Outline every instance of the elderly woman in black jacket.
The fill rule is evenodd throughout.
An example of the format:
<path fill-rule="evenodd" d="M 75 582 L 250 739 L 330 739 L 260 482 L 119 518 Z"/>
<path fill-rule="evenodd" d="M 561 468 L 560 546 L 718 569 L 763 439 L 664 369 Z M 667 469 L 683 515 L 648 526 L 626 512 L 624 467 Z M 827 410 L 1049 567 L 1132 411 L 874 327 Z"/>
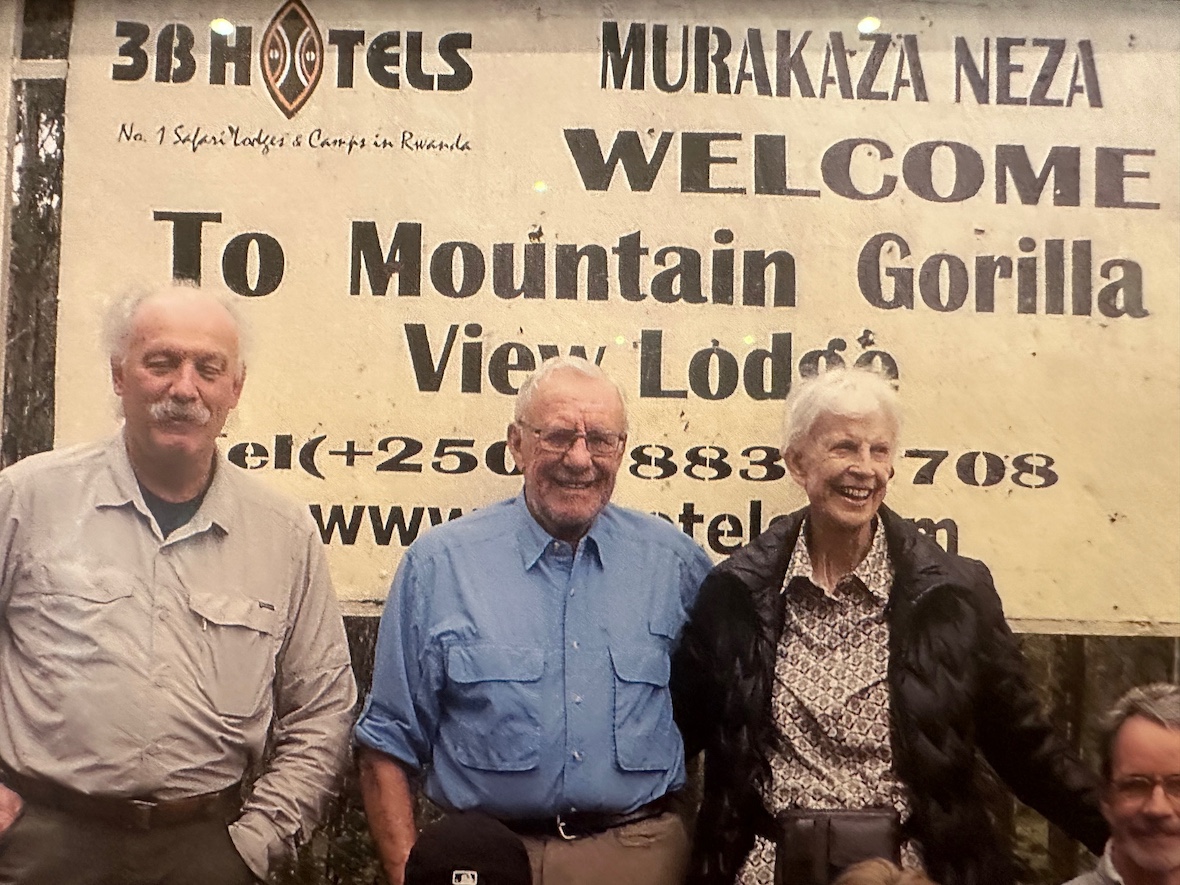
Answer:
<path fill-rule="evenodd" d="M 895 459 L 900 417 L 896 395 L 887 380 L 867 370 L 831 370 L 802 386 L 789 406 L 782 453 L 791 476 L 805 490 L 809 505 L 781 520 L 712 571 L 705 583 L 673 665 L 673 690 L 688 755 L 705 750 L 705 781 L 689 881 L 698 885 L 826 883 L 844 865 L 867 855 L 889 855 L 947 885 L 1012 885 L 1017 867 L 988 819 L 977 785 L 977 756 L 980 751 L 1016 795 L 1096 852 L 1107 837 L 1093 776 L 1052 731 L 1038 706 L 988 571 L 982 563 L 945 552 L 910 522 L 882 506 Z"/>

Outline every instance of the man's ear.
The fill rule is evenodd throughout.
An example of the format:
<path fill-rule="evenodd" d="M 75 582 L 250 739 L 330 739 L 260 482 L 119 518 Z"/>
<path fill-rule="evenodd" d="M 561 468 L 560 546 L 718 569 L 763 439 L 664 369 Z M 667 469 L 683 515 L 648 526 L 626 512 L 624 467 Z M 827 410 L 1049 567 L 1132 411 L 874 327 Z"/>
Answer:
<path fill-rule="evenodd" d="M 521 451 L 522 435 L 519 427 L 514 421 L 507 426 L 506 432 L 508 447 L 515 461 L 519 465 L 521 458 Z"/>
<path fill-rule="evenodd" d="M 246 366 L 241 366 L 233 385 L 234 398 L 230 408 L 236 408 L 239 399 L 243 389 L 246 376 Z"/>
<path fill-rule="evenodd" d="M 112 356 L 110 362 L 112 385 L 114 391 L 117 396 L 122 396 L 124 384 L 123 366 L 122 361 Z"/>

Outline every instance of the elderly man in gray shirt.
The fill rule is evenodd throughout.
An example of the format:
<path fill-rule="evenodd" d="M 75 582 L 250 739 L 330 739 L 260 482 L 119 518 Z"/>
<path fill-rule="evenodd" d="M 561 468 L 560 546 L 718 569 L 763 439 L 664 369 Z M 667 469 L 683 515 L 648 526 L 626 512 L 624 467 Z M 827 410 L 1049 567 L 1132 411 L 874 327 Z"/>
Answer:
<path fill-rule="evenodd" d="M 107 330 L 113 384 L 126 420 L 122 432 L 106 441 L 36 455 L 0 473 L 0 885 L 239 885 L 255 882 L 310 833 L 346 757 L 355 688 L 344 631 L 319 539 L 305 511 L 219 458 L 215 440 L 242 390 L 245 372 L 232 303 L 192 287 L 173 287 L 126 300 L 112 309 Z"/>

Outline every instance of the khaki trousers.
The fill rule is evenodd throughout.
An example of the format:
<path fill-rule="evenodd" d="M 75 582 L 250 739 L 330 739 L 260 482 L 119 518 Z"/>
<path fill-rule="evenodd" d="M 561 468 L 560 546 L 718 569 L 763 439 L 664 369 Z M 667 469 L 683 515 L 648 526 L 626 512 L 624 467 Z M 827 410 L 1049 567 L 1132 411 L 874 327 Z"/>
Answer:
<path fill-rule="evenodd" d="M 222 821 L 208 820 L 144 831 L 126 829 L 27 803 L 16 820 L 0 836 L 0 885 L 254 885 L 258 882 L 237 852 Z"/>
<path fill-rule="evenodd" d="M 555 837 L 522 837 L 530 858 L 534 885 L 672 885 L 682 885 L 687 871 L 690 845 L 683 818 L 673 811 L 655 817 L 612 829 L 600 834 L 570 841 Z"/>

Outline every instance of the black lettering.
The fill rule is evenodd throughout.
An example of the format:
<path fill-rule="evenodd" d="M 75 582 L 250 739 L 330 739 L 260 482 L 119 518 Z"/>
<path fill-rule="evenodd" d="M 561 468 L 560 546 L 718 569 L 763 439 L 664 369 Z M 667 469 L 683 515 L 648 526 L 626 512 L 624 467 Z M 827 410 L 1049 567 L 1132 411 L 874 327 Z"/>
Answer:
<path fill-rule="evenodd" d="M 377 35 L 371 42 L 366 51 L 366 63 L 369 74 L 373 81 L 384 88 L 398 89 L 400 85 L 400 76 L 396 70 L 400 65 L 400 53 L 394 48 L 400 46 L 400 31 L 388 31 Z"/>
<path fill-rule="evenodd" d="M 355 49 L 365 41 L 365 34 L 363 30 L 329 29 L 327 43 L 337 47 L 337 88 L 353 88 L 354 82 L 354 61 Z"/>
<path fill-rule="evenodd" d="M 493 245 L 492 258 L 492 285 L 494 294 L 501 299 L 510 299 L 522 296 L 527 299 L 545 298 L 545 246 L 541 243 L 528 243 L 523 246 L 523 270 L 521 286 L 515 287 L 515 245 L 511 243 L 498 243 Z"/>
<path fill-rule="evenodd" d="M 196 70 L 196 63 L 192 51 L 195 41 L 193 33 L 185 24 L 168 24 L 161 29 L 157 41 L 156 73 L 155 78 L 157 82 L 185 83 L 192 79 Z"/>
<path fill-rule="evenodd" d="M 872 87 L 892 41 L 892 35 L 888 33 L 879 33 L 861 35 L 861 40 L 868 40 L 873 42 L 873 46 L 862 70 L 856 89 L 856 98 L 864 100 L 872 100 L 881 101 L 888 100 L 889 96 L 886 92 L 878 90 L 874 91 Z"/>
<path fill-rule="evenodd" d="M 413 88 L 425 91 L 433 91 L 435 87 L 435 75 L 425 73 L 422 65 L 423 59 L 423 34 L 419 31 L 408 31 L 406 37 L 406 57 L 404 66 L 407 82 Z"/>
<path fill-rule="evenodd" d="M 1007 186 L 1010 175 L 1021 203 L 1025 205 L 1037 205 L 1052 173 L 1054 181 L 1053 206 L 1080 206 L 1080 147 L 1052 146 L 1039 173 L 1033 171 L 1026 147 L 1022 145 L 997 145 L 995 151 L 995 199 L 998 204 L 1007 204 Z"/>
<path fill-rule="evenodd" d="M 343 504 L 334 504 L 330 506 L 328 518 L 325 523 L 323 515 L 321 504 L 310 504 L 309 509 L 319 529 L 322 543 L 330 544 L 335 534 L 339 534 L 341 543 L 348 546 L 355 545 L 360 525 L 365 512 L 365 507 L 361 505 L 353 505 L 350 517 L 345 521 Z"/>
<path fill-rule="evenodd" d="M 461 91 L 473 83 L 473 69 L 459 50 L 471 50 L 473 43 L 472 34 L 467 32 L 448 33 L 439 39 L 438 49 L 441 60 L 450 67 L 451 73 L 438 75 L 436 79 L 438 91 Z"/>
<path fill-rule="evenodd" d="M 238 295 L 258 297 L 272 293 L 281 282 L 285 268 L 285 256 L 280 244 L 273 236 L 259 232 L 248 232 L 234 237 L 226 246 L 222 258 L 222 273 L 227 286 Z M 251 287 L 248 276 L 249 251 L 251 244 L 255 245 L 257 253 L 257 275 L 255 284 Z"/>
<path fill-rule="evenodd" d="M 743 256 L 742 305 L 747 306 L 765 306 L 766 281 L 765 276 L 767 268 L 773 267 L 775 272 L 774 281 L 774 293 L 772 303 L 773 307 L 794 307 L 796 303 L 796 267 L 793 255 L 785 250 L 778 250 L 767 255 L 761 250 L 745 250 Z"/>
<path fill-rule="evenodd" d="M 896 185 L 896 176 L 889 174 L 882 175 L 882 183 L 876 192 L 867 193 L 860 191 L 852 181 L 851 176 L 852 157 L 858 147 L 863 146 L 876 151 L 881 161 L 893 158 L 893 152 L 889 145 L 878 139 L 852 138 L 840 141 L 828 148 L 821 159 L 821 175 L 828 188 L 837 194 L 853 200 L 875 200 L 891 195 Z"/>
<path fill-rule="evenodd" d="M 966 144 L 946 141 L 932 141 L 918 144 L 909 149 L 903 159 L 903 177 L 908 188 L 919 197 L 934 202 L 960 202 L 974 196 L 982 187 L 985 175 L 983 161 L 978 152 Z M 933 183 L 933 157 L 936 150 L 944 147 L 950 149 L 954 162 L 954 181 L 950 192 L 944 196 L 935 191 Z"/>
<path fill-rule="evenodd" d="M 1015 97 L 1011 95 L 1011 74 L 1023 72 L 1023 66 L 1011 61 L 1011 47 L 1016 46 L 1024 46 L 1026 41 L 1022 38 L 996 37 L 996 105 L 1024 105 L 1028 103 L 1024 97 Z"/>
<path fill-rule="evenodd" d="M 509 377 L 509 372 L 532 372 L 536 367 L 536 361 L 530 349 L 523 344 L 516 342 L 507 342 L 500 345 L 493 351 L 488 364 L 488 378 L 494 389 L 505 395 L 516 395 L 519 391 L 519 386 L 512 383 Z"/>
<path fill-rule="evenodd" d="M 687 398 L 687 389 L 663 389 L 662 384 L 662 330 L 643 329 L 641 333 L 640 344 L 640 398 Z"/>
<path fill-rule="evenodd" d="M 210 29 L 210 85 L 226 85 L 226 65 L 234 65 L 234 86 L 246 86 L 250 84 L 252 30 L 250 26 L 237 26 L 234 31 L 235 41 L 232 47 L 228 41 L 228 37 Z"/>
<path fill-rule="evenodd" d="M 477 293 L 485 280 L 485 260 L 481 251 L 474 243 L 459 241 L 449 241 L 438 246 L 432 255 L 430 267 L 431 282 L 439 293 L 450 298 L 467 298 Z M 455 256 L 457 252 L 461 258 L 459 284 L 455 284 Z"/>
<path fill-rule="evenodd" d="M 1032 88 L 1029 104 L 1033 106 L 1062 106 L 1063 99 L 1048 99 L 1047 94 L 1063 56 L 1066 42 L 1064 39 L 1055 39 L 1035 38 L 1032 42 L 1033 46 L 1047 48 L 1047 52 Z"/>
<path fill-rule="evenodd" d="M 983 62 L 981 71 L 966 42 L 966 38 L 960 36 L 955 38 L 954 50 L 955 66 L 955 86 L 954 101 L 960 104 L 962 100 L 962 84 L 965 77 L 977 104 L 988 104 L 990 100 L 990 38 L 984 38 L 982 56 Z"/>
<path fill-rule="evenodd" d="M 172 233 L 172 279 L 177 280 L 188 280 L 200 285 L 201 281 L 201 265 L 202 227 L 205 222 L 220 223 L 223 215 L 218 212 L 187 212 L 158 210 L 153 212 L 153 220 L 171 222 L 173 226 Z"/>
<path fill-rule="evenodd" d="M 586 281 L 587 301 L 604 301 L 608 299 L 609 285 L 607 273 L 607 255 L 604 246 L 592 244 L 580 248 L 574 244 L 557 244 L 555 251 L 555 298 L 566 300 L 573 300 L 578 298 L 578 279 L 579 271 L 583 259 L 587 261 Z"/>
<path fill-rule="evenodd" d="M 646 192 L 651 190 L 671 142 L 673 133 L 667 131 L 661 132 L 651 158 L 647 157 L 637 131 L 623 129 L 617 133 L 609 156 L 604 159 L 595 129 L 565 129 L 564 138 L 577 167 L 585 189 L 591 191 L 608 191 L 616 167 L 621 162 L 631 191 Z"/>
<path fill-rule="evenodd" d="M 714 187 L 711 183 L 711 165 L 736 165 L 738 159 L 733 156 L 718 156 L 711 153 L 712 144 L 716 141 L 742 141 L 742 134 L 734 132 L 684 132 L 681 138 L 681 191 L 685 193 L 745 193 L 745 187 Z"/>
<path fill-rule="evenodd" d="M 387 254 L 383 256 L 376 224 L 371 221 L 353 221 L 351 241 L 350 294 L 359 295 L 362 264 L 366 269 L 371 293 L 376 296 L 385 296 L 392 274 L 398 274 L 398 296 L 419 296 L 421 291 L 422 224 L 414 222 L 398 222 Z"/>
<path fill-rule="evenodd" d="M 458 325 L 453 323 L 448 328 L 445 341 L 437 361 L 433 357 L 425 324 L 417 323 L 405 323 L 404 331 L 418 390 L 422 392 L 438 392 L 457 337 Z"/>
<path fill-rule="evenodd" d="M 790 97 L 792 80 L 798 84 L 800 96 L 807 98 L 815 98 L 815 91 L 801 53 L 811 34 L 810 30 L 804 31 L 798 43 L 792 48 L 790 30 L 777 30 L 776 35 L 776 95 Z"/>
<path fill-rule="evenodd" d="M 111 72 L 112 81 L 137 81 L 146 74 L 149 64 L 149 57 L 143 46 L 150 36 L 150 27 L 144 23 L 132 21 L 116 21 L 115 36 L 127 38 L 118 50 L 118 57 L 128 59 L 128 64 L 113 64 Z"/>
<path fill-rule="evenodd" d="M 1156 202 L 1127 201 L 1123 182 L 1128 178 L 1147 179 L 1151 176 L 1145 170 L 1129 170 L 1125 168 L 1125 158 L 1129 156 L 1155 156 L 1155 149 L 1141 149 L 1097 147 L 1095 158 L 1095 206 L 1102 208 L 1160 209 L 1160 204 Z"/>
<path fill-rule="evenodd" d="M 913 269 L 904 267 L 885 267 L 885 275 L 893 279 L 892 291 L 886 296 L 883 290 L 881 274 L 884 251 L 896 249 L 899 259 L 905 259 L 911 254 L 908 244 L 900 235 L 890 232 L 873 235 L 865 244 L 858 256 L 858 285 L 861 293 L 869 304 L 882 309 L 913 308 Z"/>
<path fill-rule="evenodd" d="M 700 253 L 690 247 L 670 246 L 659 249 L 653 257 L 654 263 L 667 268 L 654 276 L 651 282 L 652 299 L 661 303 L 675 303 L 680 300 L 685 303 L 698 304 L 707 303 L 701 291 L 701 262 Z M 675 256 L 678 260 L 674 266 L 667 267 L 668 256 Z"/>
<path fill-rule="evenodd" d="M 601 89 L 607 89 L 609 82 L 614 89 L 622 89 L 629 68 L 630 72 L 630 89 L 635 90 L 642 90 L 644 85 L 646 34 L 646 25 L 642 23 L 630 23 L 625 46 L 621 41 L 618 22 L 604 21 L 602 25 L 602 40 Z"/>

